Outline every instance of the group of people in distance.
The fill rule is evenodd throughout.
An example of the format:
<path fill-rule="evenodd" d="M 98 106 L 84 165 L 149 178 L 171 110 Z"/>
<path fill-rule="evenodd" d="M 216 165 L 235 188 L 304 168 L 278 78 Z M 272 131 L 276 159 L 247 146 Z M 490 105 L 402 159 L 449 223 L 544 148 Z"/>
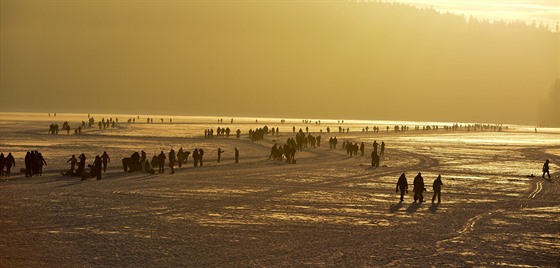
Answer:
<path fill-rule="evenodd" d="M 95 123 L 95 119 L 88 114 L 88 120 L 87 126 L 85 121 L 82 121 L 74 130 L 74 135 L 82 135 L 82 130 L 86 128 L 90 128 L 94 127 Z M 97 123 L 99 129 L 115 128 L 116 123 L 118 123 L 118 118 L 115 119 L 111 118 L 108 119 L 102 118 L 102 120 Z M 49 127 L 48 134 L 59 134 L 59 125 L 56 123 L 52 123 Z M 62 130 L 66 131 L 69 136 L 71 129 L 69 122 L 65 121 L 62 125 Z M 130 124 L 130 119 L 129 122 Z"/>
<path fill-rule="evenodd" d="M 385 147 L 385 143 L 382 141 L 381 145 L 378 144 L 376 139 L 373 144 L 373 150 L 371 154 L 371 165 L 374 167 L 379 167 L 380 161 L 380 157 L 384 156 Z M 345 140 L 342 145 L 342 149 L 346 149 L 347 155 L 353 156 L 357 156 L 359 151 L 361 152 L 361 156 L 364 156 L 365 145 L 363 141 L 359 146 L 358 143 L 354 143 Z M 330 148 L 335 150 L 337 141 L 336 137 L 332 138 L 332 136 L 329 141 Z M 380 147 L 380 151 L 378 154 L 378 147 Z"/>
<path fill-rule="evenodd" d="M 65 162 L 70 163 L 70 169 L 65 172 L 61 172 L 61 175 L 66 176 L 74 176 L 81 177 L 83 181 L 89 177 L 96 177 L 99 181 L 102 177 L 102 172 L 106 172 L 107 167 L 110 162 L 110 158 L 106 150 L 101 156 L 97 155 L 94 159 L 93 163 L 87 166 L 90 168 L 90 172 L 88 173 L 85 168 L 86 164 L 86 155 L 82 153 L 76 158 L 74 154 L 72 157 Z"/>
<path fill-rule="evenodd" d="M 35 150 L 36 151 L 28 151 L 24 159 L 25 169 L 25 177 L 31 177 L 34 175 L 42 176 L 42 173 L 43 165 L 47 165 L 47 164 L 42 154 Z"/>
<path fill-rule="evenodd" d="M 165 163 L 167 159 L 169 166 L 171 169 L 171 174 L 174 174 L 174 168 L 176 164 L 180 167 L 184 164 L 186 164 L 190 151 L 184 151 L 182 146 L 177 153 L 171 148 L 167 156 L 162 150 L 159 155 L 154 155 L 150 161 L 148 160 L 145 152 L 141 150 L 141 153 L 135 152 L 129 157 L 122 158 L 123 170 L 126 172 L 132 172 L 143 171 L 149 173 L 155 174 L 155 168 L 158 168 L 158 173 L 162 174 L 165 173 Z M 94 160 L 92 165 L 87 165 L 91 168 L 89 173 L 85 170 L 86 162 L 86 156 L 82 153 L 76 158 L 74 154 L 66 163 L 70 163 L 70 170 L 60 173 L 64 176 L 77 176 L 83 179 L 87 178 L 89 174 L 91 178 L 96 176 L 98 180 L 101 179 L 102 172 L 106 172 L 107 166 L 110 162 L 110 158 L 106 151 L 101 156 L 97 155 Z M 201 148 L 193 151 L 192 155 L 194 162 L 194 167 L 203 166 L 203 162 L 204 150 Z M 235 148 L 235 163 L 239 163 L 239 152 L 238 148 Z M 221 155 L 224 151 L 220 148 L 218 151 L 218 162 L 220 161 Z"/>
<path fill-rule="evenodd" d="M 191 155 L 191 151 L 186 151 L 181 147 L 176 153 L 172 148 L 167 154 L 162 150 L 158 155 L 154 155 L 150 162 L 147 158 L 145 151 L 141 151 L 141 153 L 136 152 L 131 155 L 131 157 L 122 158 L 123 166 L 123 170 L 126 172 L 132 172 L 141 171 L 154 174 L 157 167 L 157 172 L 161 174 L 165 173 L 166 160 L 171 170 L 171 174 L 175 174 L 175 165 L 181 168 L 183 164 L 187 164 L 189 155 Z M 203 166 L 203 162 L 205 151 L 201 148 L 193 149 L 192 155 L 194 167 Z M 239 152 L 238 148 L 234 148 L 235 155 L 235 163 L 239 163 Z M 220 162 L 222 153 L 225 151 L 218 147 L 218 162 Z"/>
<path fill-rule="evenodd" d="M 286 142 L 282 147 L 282 145 L 274 144 L 274 145 L 271 149 L 271 154 L 270 152 L 269 159 L 271 159 L 281 161 L 285 159 L 287 163 L 296 164 L 295 157 L 297 145 L 296 142 L 293 138 L 288 138 Z"/>
<path fill-rule="evenodd" d="M 426 191 L 424 180 L 420 171 L 414 179 L 413 186 L 414 198 L 414 202 L 422 203 L 424 199 L 423 192 Z M 397 182 L 396 187 L 396 193 L 400 193 L 400 202 L 404 201 L 404 195 L 408 193 L 408 185 L 405 173 L 402 173 Z M 443 183 L 441 179 L 441 175 L 437 175 L 439 176 L 434 180 L 432 187 L 434 193 L 432 199 L 432 203 L 434 203 L 437 196 L 438 203 L 441 203 L 441 187 Z"/>
<path fill-rule="evenodd" d="M 225 128 L 220 128 L 219 126 L 216 130 L 217 137 L 218 136 L 225 137 L 229 137 L 231 131 L 229 127 Z M 204 132 L 204 138 L 207 139 L 213 139 L 214 137 L 214 130 L 212 129 L 206 129 Z M 241 132 L 240 128 L 239 130 L 238 128 L 235 133 L 236 133 L 236 138 L 240 138 Z"/>

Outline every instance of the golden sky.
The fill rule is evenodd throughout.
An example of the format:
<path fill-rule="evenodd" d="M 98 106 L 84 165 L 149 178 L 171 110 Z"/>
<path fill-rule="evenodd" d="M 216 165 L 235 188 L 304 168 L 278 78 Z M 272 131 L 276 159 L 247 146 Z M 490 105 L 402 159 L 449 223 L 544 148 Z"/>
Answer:
<path fill-rule="evenodd" d="M 538 109 L 518 109 L 527 105 L 536 106 L 545 99 L 551 86 L 558 77 L 558 34 L 522 25 L 494 25 L 483 23 L 468 23 L 460 16 L 439 14 L 433 11 L 392 4 L 337 1 L 4 1 L 0 2 L 0 111 L 26 111 L 202 115 L 301 118 L 326 118 L 533 123 Z"/>

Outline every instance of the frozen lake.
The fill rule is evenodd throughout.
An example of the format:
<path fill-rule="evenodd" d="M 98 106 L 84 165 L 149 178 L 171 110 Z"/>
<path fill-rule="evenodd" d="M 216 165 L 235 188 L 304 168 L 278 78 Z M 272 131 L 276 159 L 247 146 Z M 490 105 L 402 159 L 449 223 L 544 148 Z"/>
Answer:
<path fill-rule="evenodd" d="M 0 181 L 0 263 L 4 266 L 272 266 L 465 266 L 558 267 L 560 257 L 560 199 L 559 193 L 560 129 L 537 129 L 527 126 L 504 125 L 502 132 L 447 131 L 442 128 L 453 123 L 372 121 L 326 120 L 305 124 L 299 119 L 244 118 L 223 118 L 224 123 L 218 124 L 219 117 L 177 117 L 163 116 L 91 115 L 96 119 L 120 118 L 115 128 L 101 129 L 96 127 L 84 130 L 82 135 L 47 134 L 49 124 L 68 121 L 73 128 L 88 119 L 87 114 L 26 114 L 0 113 L 0 153 L 13 152 L 19 171 L 26 151 L 39 150 L 48 161 L 43 176 L 27 178 L 18 173 Z M 148 156 L 180 147 L 186 150 L 203 147 L 206 152 L 204 167 L 194 168 L 190 163 L 172 174 L 123 173 L 119 160 L 141 150 L 147 151 Z M 267 159 L 273 145 L 294 137 L 293 126 L 322 136 L 321 148 L 308 147 L 296 153 L 297 165 Z M 85 153 L 89 162 L 106 150 L 113 160 L 101 181 L 60 176 L 59 172 L 68 169 L 66 162 L 71 155 Z M 425 204 L 412 203 L 412 181 L 418 172 L 422 172 L 427 190 Z M 226 127 L 243 132 L 239 140 L 235 136 L 204 139 L 204 129 Z M 267 135 L 263 141 L 251 142 L 247 131 L 264 126 L 279 128 L 279 135 Z M 388 144 L 379 168 L 370 167 L 373 140 Z M 365 156 L 350 157 L 340 148 L 343 141 L 366 144 Z M 439 173 L 444 182 L 441 204 L 431 204 L 431 184 Z M 395 182 L 403 171 L 411 188 L 403 203 L 395 193 Z M 550 159 L 553 179 L 540 179 L 544 159 Z M 414 126 L 439 126 L 439 130 L 415 131 Z M 329 150 L 328 139 L 337 136 L 338 149 Z M 236 146 L 240 151 L 240 163 L 233 164 L 233 151 Z M 393 132 L 393 125 L 409 125 L 409 131 Z M 225 150 L 221 163 L 216 162 L 218 148 Z M 339 133 L 338 126 L 349 128 L 351 132 Z M 154 124 L 146 124 L 146 117 L 154 118 Z M 379 133 L 371 132 L 373 126 L 381 127 Z M 125 123 L 130 118 L 135 118 L 136 123 Z M 361 132 L 368 125 L 369 132 Z"/>

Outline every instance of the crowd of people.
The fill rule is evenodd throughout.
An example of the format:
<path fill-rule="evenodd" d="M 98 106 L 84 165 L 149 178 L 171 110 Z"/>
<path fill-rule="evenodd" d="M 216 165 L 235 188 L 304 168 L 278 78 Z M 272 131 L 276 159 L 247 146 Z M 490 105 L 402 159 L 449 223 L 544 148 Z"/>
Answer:
<path fill-rule="evenodd" d="M 144 172 L 155 174 L 155 167 L 161 175 L 165 172 L 165 161 L 167 160 L 172 174 L 176 173 L 174 168 L 176 164 L 181 168 L 182 164 L 186 164 L 190 152 L 185 150 L 181 147 L 177 153 L 171 148 L 167 156 L 162 150 L 158 156 L 154 155 L 151 161 L 148 160 L 144 151 L 139 152 L 134 152 L 131 156 L 122 159 L 124 172 Z M 60 173 L 64 176 L 74 176 L 81 177 L 83 181 L 89 177 L 96 177 L 99 181 L 102 177 L 102 173 L 106 172 L 110 159 L 109 154 L 105 151 L 102 155 L 95 156 L 93 163 L 89 165 L 90 171 L 86 172 L 86 156 L 82 153 L 76 159 L 75 154 L 65 162 L 70 163 L 70 170 Z M 24 160 L 25 166 L 22 170 L 26 177 L 41 176 L 43 167 L 47 162 L 41 153 L 37 151 L 30 151 L 26 153 Z M 292 138 L 288 138 L 286 142 L 283 146 L 276 144 L 272 147 L 269 159 L 281 161 L 285 159 L 289 163 L 295 163 L 295 154 L 297 150 L 297 142 Z M 424 193 L 426 191 L 423 175 L 419 172 L 415 177 L 413 183 L 414 202 L 420 203 L 424 202 Z M 11 172 L 11 168 L 16 166 L 16 162 L 11 152 L 6 156 L 0 152 L 0 176 L 9 176 Z M 408 194 L 408 183 L 405 173 L 402 173 L 398 179 L 396 186 L 396 193 L 400 193 L 400 201 L 404 201 L 405 194 Z M 432 202 L 441 202 L 441 187 L 444 185 L 439 174 L 432 184 L 433 193 Z M 203 166 L 203 158 L 205 151 L 201 148 L 196 148 L 192 154 L 194 167 Z M 346 145 L 347 153 L 355 156 L 357 153 L 357 146 L 362 153 L 365 146 L 363 141 L 359 147 L 356 143 L 347 142 Z M 372 156 L 372 166 L 378 166 L 379 164 L 375 157 L 379 146 L 381 151 L 380 155 L 383 155 L 385 144 L 383 141 L 380 146 L 374 140 Z M 543 169 L 542 179 L 547 175 L 550 180 L 549 161 L 548 158 L 543 165 Z M 239 163 L 239 150 L 235 147 L 235 163 Z M 224 151 L 219 147 L 217 151 L 218 157 L 218 162 L 220 162 L 221 156 Z"/>
<path fill-rule="evenodd" d="M 342 143 L 342 150 L 346 150 L 346 154 L 352 157 L 357 156 L 359 151 L 361 156 L 365 156 L 365 145 L 362 141 L 359 145 L 357 142 L 353 142 L 345 140 Z M 380 162 L 380 158 L 384 155 L 385 149 L 385 143 L 382 141 L 380 146 L 375 139 L 373 143 L 373 150 L 371 154 L 371 165 L 374 167 L 379 167 Z M 336 149 L 336 145 L 338 141 L 336 137 L 332 137 L 329 139 L 330 149 Z M 377 149 L 380 148 L 380 151 Z"/>
<path fill-rule="evenodd" d="M 297 145 L 296 142 L 293 138 L 288 138 L 286 142 L 283 146 L 276 144 L 273 145 L 269 158 L 275 160 L 279 161 L 283 161 L 285 159 L 287 163 L 296 164 L 295 157 Z"/>
<path fill-rule="evenodd" d="M 205 129 L 204 134 L 204 138 L 207 139 L 213 139 L 214 137 L 214 133 L 219 137 L 230 137 L 231 131 L 232 130 L 228 127 L 224 128 L 217 127 L 215 132 L 213 131 L 215 130 L 211 129 Z M 241 133 L 241 129 L 237 129 L 236 134 L 236 138 L 240 138 Z"/>
<path fill-rule="evenodd" d="M 145 172 L 153 174 L 157 173 L 164 174 L 166 165 L 170 168 L 170 173 L 175 174 L 175 165 L 179 168 L 188 163 L 188 158 L 192 155 L 194 167 L 203 167 L 205 151 L 201 148 L 196 148 L 192 152 L 185 150 L 181 147 L 176 153 L 172 148 L 167 153 L 162 150 L 158 155 L 154 154 L 150 162 L 144 151 L 134 152 L 131 156 L 122 159 L 124 172 Z M 313 148 L 320 147 L 321 135 L 315 136 L 309 132 L 308 126 L 296 132 L 297 127 L 293 126 L 294 138 L 288 138 L 283 145 L 276 143 L 272 146 L 269 159 L 295 164 L 295 153 L 309 147 Z M 78 176 L 83 180 L 89 177 L 95 177 L 99 180 L 110 162 L 110 158 L 107 152 L 103 152 L 103 154 L 95 156 L 91 164 L 87 165 L 85 153 L 80 154 L 76 159 L 75 154 L 66 162 L 70 164 L 70 169 L 61 175 L 68 176 Z M 21 170 L 25 177 L 41 176 L 43 168 L 47 163 L 42 154 L 37 151 L 28 151 L 24 159 L 25 167 Z M 447 131 L 465 130 L 470 131 L 503 131 L 502 125 L 485 125 L 481 124 L 463 125 L 455 124 L 451 126 L 442 126 Z M 366 145 L 362 142 L 343 140 L 342 149 L 350 156 L 365 155 Z M 413 187 L 414 203 L 424 203 L 424 192 L 427 191 L 420 171 L 414 178 Z M 263 140 L 266 135 L 279 136 L 279 128 L 265 126 L 248 132 L 250 141 Z M 9 176 L 16 163 L 14 156 L 10 153 L 6 156 L 0 152 L 0 176 Z M 381 158 L 385 152 L 385 143 L 374 141 L 371 156 L 371 166 L 379 167 Z M 218 127 L 214 129 L 206 129 L 204 135 L 205 140 L 214 138 L 214 133 L 220 137 L 228 137 L 232 134 L 230 127 Z M 396 192 L 400 194 L 401 202 L 408 191 L 408 185 L 406 176 L 403 172 L 396 183 Z M 432 202 L 441 202 L 441 190 L 443 183 L 439 174 L 432 184 L 433 193 Z M 104 118 L 96 124 L 101 129 L 115 127 L 116 120 Z M 413 126 L 415 131 L 424 130 L 440 130 L 438 125 L 426 125 L 424 126 Z M 332 150 L 337 148 L 338 138 L 334 136 L 329 138 L 329 148 Z M 361 132 L 368 132 L 379 133 L 380 127 L 376 126 L 366 126 Z M 395 125 L 393 128 L 395 132 L 409 131 L 409 125 Z M 544 178 L 546 174 L 550 180 L 549 161 L 547 159 L 542 169 Z M 49 134 L 59 134 L 58 124 L 52 123 L 49 129 Z M 217 148 L 217 161 L 220 162 L 225 151 L 221 148 Z M 81 133 L 82 129 L 86 127 L 86 123 L 82 120 L 82 125 L 75 129 L 76 134 Z M 235 163 L 239 163 L 239 149 L 234 148 Z M 63 122 L 62 127 L 69 135 L 70 127 L 68 122 Z M 350 128 L 339 126 L 338 129 L 340 133 L 350 132 Z M 304 120 L 302 123 L 320 125 L 320 121 Z M 95 126 L 95 119 L 88 116 L 89 127 Z M 236 137 L 240 138 L 241 131 L 237 128 Z M 153 118 L 147 118 L 148 123 L 153 123 Z M 128 122 L 135 122 L 135 118 L 130 118 Z M 344 120 L 339 120 L 338 124 L 343 124 Z M 330 133 L 330 127 L 326 127 L 327 132 Z M 223 119 L 219 119 L 218 123 L 223 123 Z M 386 131 L 390 131 L 390 127 L 386 126 Z M 90 169 L 86 171 L 86 164 Z"/>
<path fill-rule="evenodd" d="M 166 160 L 167 162 L 167 166 L 170 168 L 171 174 L 175 174 L 175 166 L 182 167 L 182 165 L 188 163 L 188 158 L 192 153 L 189 151 L 185 151 L 182 147 L 176 152 L 172 149 L 166 154 L 163 150 L 157 155 L 155 155 L 148 161 L 145 151 L 135 152 L 130 156 L 122 159 L 123 169 L 126 172 L 145 172 L 155 174 L 157 168 L 157 173 L 161 174 L 165 174 Z M 192 151 L 193 167 L 202 167 L 204 164 L 204 159 L 205 151 L 201 148 L 197 148 Z M 239 163 L 239 152 L 238 148 L 234 148 L 235 156 L 235 163 Z M 224 151 L 219 147 L 217 153 L 219 163 L 221 160 L 221 156 Z"/>
<path fill-rule="evenodd" d="M 94 177 L 98 180 L 102 179 L 102 172 L 106 172 L 108 163 L 110 162 L 110 158 L 106 151 L 101 155 L 96 155 L 93 161 L 93 163 L 88 165 L 89 169 L 89 173 L 86 169 L 86 161 L 87 157 L 84 153 L 80 154 L 77 159 L 73 154 L 71 158 L 66 161 L 66 163 L 70 163 L 70 169 L 65 172 L 61 172 L 61 175 L 66 176 L 70 176 L 81 177 L 81 180 L 85 180 L 90 177 Z"/>
<path fill-rule="evenodd" d="M 72 129 L 68 121 L 63 122 L 61 129 L 59 126 L 57 123 L 52 123 L 49 127 L 48 134 L 52 134 L 56 135 L 59 134 L 60 129 L 66 131 L 68 136 Z M 96 124 L 95 119 L 88 114 L 88 123 L 82 121 L 74 130 L 74 135 L 81 135 L 83 129 L 88 128 L 92 128 Z M 96 123 L 101 131 L 103 129 L 114 128 L 118 122 L 118 118 L 115 119 L 111 118 L 108 119 L 102 118 L 102 120 Z"/>

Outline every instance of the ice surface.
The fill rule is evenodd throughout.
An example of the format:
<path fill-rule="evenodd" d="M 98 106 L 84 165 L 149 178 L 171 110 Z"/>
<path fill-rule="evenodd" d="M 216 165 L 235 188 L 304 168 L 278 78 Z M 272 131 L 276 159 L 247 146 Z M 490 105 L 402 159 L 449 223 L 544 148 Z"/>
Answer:
<path fill-rule="evenodd" d="M 120 122 L 115 129 L 85 129 L 83 135 L 47 135 L 48 125 L 69 120 L 71 127 L 88 118 L 86 114 L 14 114 L 0 113 L 0 153 L 13 152 L 20 169 L 25 151 L 38 150 L 43 153 L 48 164 L 42 177 L 25 178 L 20 174 L 1 179 L 0 187 L 0 266 L 56 266 L 61 263 L 70 266 L 380 266 L 482 266 L 557 267 L 560 256 L 560 207 L 558 171 L 560 160 L 560 131 L 551 128 L 535 133 L 532 127 L 510 125 L 503 132 L 431 131 L 413 131 L 413 125 L 451 125 L 435 123 L 345 120 L 343 126 L 335 120 L 321 120 L 321 124 L 303 124 L 302 120 L 265 118 L 234 118 L 233 125 L 226 116 L 223 124 L 218 124 L 219 117 L 180 117 L 154 116 L 154 124 L 146 124 L 144 115 L 133 124 L 124 123 L 134 115 L 92 115 L 97 119 L 118 117 Z M 123 173 L 119 159 L 144 149 L 150 158 L 161 151 L 182 147 L 186 149 L 205 148 L 205 167 L 193 168 L 192 161 L 174 174 L 157 174 Z M 292 126 L 323 136 L 320 148 L 307 148 L 296 154 L 297 164 L 292 165 L 267 159 L 272 145 L 293 137 Z M 86 153 L 89 162 L 106 150 L 112 158 L 109 168 L 101 181 L 62 177 L 58 173 L 68 168 L 67 159 L 73 154 Z M 427 191 L 424 204 L 412 204 L 412 181 L 418 172 L 422 172 Z M 268 135 L 264 141 L 252 142 L 247 138 L 247 130 L 265 126 L 280 128 L 280 136 Z M 242 130 L 242 138 L 229 137 L 204 139 L 204 129 L 219 127 Z M 388 144 L 380 168 L 371 168 L 369 158 L 374 140 Z M 366 144 L 365 156 L 350 157 L 340 148 L 343 140 Z M 395 190 L 396 179 L 403 171 L 408 178 L 409 193 L 401 204 Z M 431 204 L 432 182 L 439 173 L 443 177 L 442 204 Z M 550 159 L 553 180 L 540 179 L 542 165 L 545 159 Z M 408 132 L 384 131 L 384 125 L 411 125 Z M 330 151 L 327 139 L 332 136 L 339 138 L 338 148 Z M 241 163 L 233 164 L 233 149 L 240 148 Z M 380 133 L 360 131 L 366 126 L 381 126 Z M 349 133 L 338 133 L 338 125 L 351 128 Z M 217 147 L 226 150 L 217 164 Z"/>

